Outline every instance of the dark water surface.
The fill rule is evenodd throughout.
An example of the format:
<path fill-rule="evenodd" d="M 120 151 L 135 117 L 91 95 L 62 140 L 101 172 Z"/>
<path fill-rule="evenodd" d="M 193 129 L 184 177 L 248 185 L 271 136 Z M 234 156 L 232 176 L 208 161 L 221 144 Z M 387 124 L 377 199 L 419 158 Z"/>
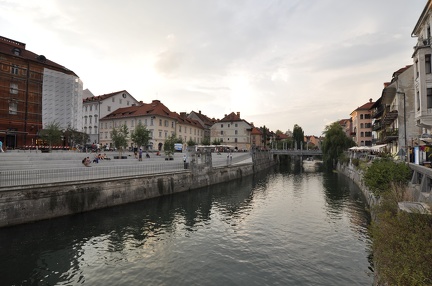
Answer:
<path fill-rule="evenodd" d="M 369 218 L 363 199 L 357 187 L 344 177 L 335 174 L 309 173 L 294 174 L 281 170 L 202 189 L 132 204 L 10 228 L 0 229 L 0 285 L 279 285 L 372 285 L 372 279 L 369 260 L 369 240 L 367 229 Z"/>

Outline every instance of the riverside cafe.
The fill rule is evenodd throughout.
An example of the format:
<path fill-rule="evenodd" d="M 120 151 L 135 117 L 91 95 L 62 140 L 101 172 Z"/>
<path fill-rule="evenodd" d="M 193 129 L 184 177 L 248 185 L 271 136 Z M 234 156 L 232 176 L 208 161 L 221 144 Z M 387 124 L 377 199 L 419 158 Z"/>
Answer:
<path fill-rule="evenodd" d="M 353 159 L 359 159 L 363 158 L 369 161 L 375 159 L 373 158 L 379 157 L 380 153 L 386 152 L 385 151 L 386 146 L 387 148 L 387 144 L 381 144 L 383 145 L 367 146 L 355 146 L 348 149 L 350 152 L 351 150 L 351 156 L 349 156 Z"/>

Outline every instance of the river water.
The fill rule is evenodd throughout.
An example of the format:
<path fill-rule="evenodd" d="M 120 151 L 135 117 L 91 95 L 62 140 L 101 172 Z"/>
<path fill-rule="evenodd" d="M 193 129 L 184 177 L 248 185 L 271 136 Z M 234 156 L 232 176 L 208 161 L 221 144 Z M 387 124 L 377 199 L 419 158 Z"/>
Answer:
<path fill-rule="evenodd" d="M 333 285 L 372 285 L 372 274 L 370 260 L 370 242 L 367 231 L 370 219 L 361 193 L 353 183 L 341 175 L 319 173 L 292 173 L 283 169 L 276 169 L 255 176 L 202 189 L 117 207 L 9 228 L 0 229 L 0 285 Z"/>

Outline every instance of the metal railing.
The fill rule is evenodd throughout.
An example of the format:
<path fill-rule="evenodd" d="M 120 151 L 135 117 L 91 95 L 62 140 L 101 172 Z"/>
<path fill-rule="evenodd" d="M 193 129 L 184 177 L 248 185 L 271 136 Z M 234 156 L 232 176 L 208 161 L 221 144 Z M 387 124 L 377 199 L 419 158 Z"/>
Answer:
<path fill-rule="evenodd" d="M 152 174 L 170 173 L 184 170 L 184 162 L 172 162 L 168 164 L 157 164 L 135 165 L 92 167 L 82 167 L 63 169 L 51 169 L 39 170 L 35 169 L 8 171 L 4 171 L 0 172 L 0 188 L 19 186 L 24 186 L 40 184 L 70 182 L 76 182 L 88 180 L 96 180 L 118 178 L 143 175 Z"/>

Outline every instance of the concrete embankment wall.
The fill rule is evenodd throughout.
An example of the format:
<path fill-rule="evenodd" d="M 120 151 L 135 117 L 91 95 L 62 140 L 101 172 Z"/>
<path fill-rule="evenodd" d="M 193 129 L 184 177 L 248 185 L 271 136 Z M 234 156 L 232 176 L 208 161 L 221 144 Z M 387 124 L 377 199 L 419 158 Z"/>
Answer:
<path fill-rule="evenodd" d="M 272 166 L 276 163 L 268 159 L 262 159 L 258 165 L 249 163 L 216 168 L 203 167 L 198 169 L 179 172 L 169 174 L 133 176 L 129 177 L 66 183 L 56 184 L 35 185 L 7 191 L 0 192 L 0 227 L 8 226 L 31 222 L 113 206 L 124 204 L 204 187 L 244 177 Z"/>
<path fill-rule="evenodd" d="M 364 195 L 366 199 L 367 203 L 370 208 L 374 206 L 379 203 L 378 200 L 373 194 L 366 186 L 364 183 L 363 178 L 363 174 L 351 164 L 345 165 L 338 164 L 337 169 L 338 172 L 350 178 L 360 189 Z"/>

